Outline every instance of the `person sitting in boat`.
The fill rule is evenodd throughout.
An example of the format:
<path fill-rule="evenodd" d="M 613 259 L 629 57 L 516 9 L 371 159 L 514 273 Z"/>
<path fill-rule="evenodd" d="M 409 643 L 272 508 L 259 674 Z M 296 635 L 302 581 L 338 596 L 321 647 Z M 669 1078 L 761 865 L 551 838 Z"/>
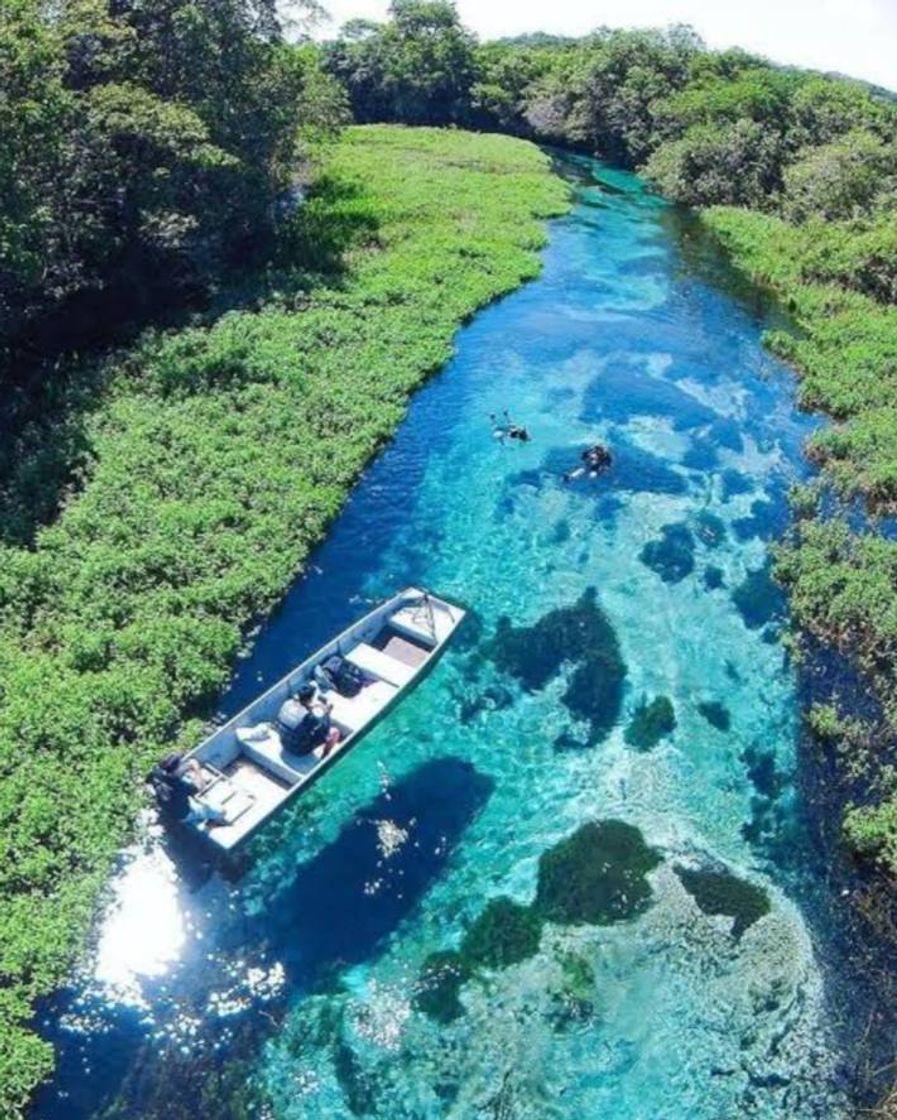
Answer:
<path fill-rule="evenodd" d="M 199 762 L 193 758 L 185 760 L 179 752 L 172 752 L 160 761 L 154 769 L 150 778 L 160 805 L 174 820 L 187 824 L 205 822 L 211 826 L 225 822 L 224 814 L 221 810 L 198 799 L 197 795 L 201 794 L 208 786 L 210 781 Z"/>
<path fill-rule="evenodd" d="M 584 465 L 567 472 L 563 476 L 565 481 L 569 482 L 585 474 L 591 477 L 595 477 L 602 471 L 610 467 L 612 463 L 611 453 L 607 447 L 599 443 L 582 452 L 581 459 Z"/>
<path fill-rule="evenodd" d="M 300 699 L 301 689 L 291 693 L 280 709 L 276 718 L 275 725 L 283 746 L 294 753 L 302 753 L 300 749 L 303 737 L 302 726 L 308 714 L 308 710 Z"/>
<path fill-rule="evenodd" d="M 532 437 L 528 431 L 524 426 L 516 424 L 510 417 L 508 411 L 504 410 L 505 423 L 503 425 L 498 422 L 494 414 L 489 415 L 493 425 L 493 433 L 494 437 L 499 439 L 503 442 L 505 438 L 513 439 L 522 442 L 528 442 Z"/>
<path fill-rule="evenodd" d="M 296 753 L 303 754 L 310 753 L 318 747 L 323 747 L 321 758 L 326 757 L 339 742 L 341 738 L 340 730 L 332 724 L 331 713 L 334 703 L 319 696 L 315 685 L 310 682 L 300 687 L 296 694 L 296 698 L 305 712 L 297 737 Z"/>

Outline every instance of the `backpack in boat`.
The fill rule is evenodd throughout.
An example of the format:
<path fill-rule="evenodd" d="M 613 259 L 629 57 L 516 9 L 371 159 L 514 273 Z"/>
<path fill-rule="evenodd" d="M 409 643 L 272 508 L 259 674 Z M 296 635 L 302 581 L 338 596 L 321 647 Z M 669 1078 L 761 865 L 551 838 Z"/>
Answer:
<path fill-rule="evenodd" d="M 360 692 L 365 683 L 365 678 L 363 673 L 358 667 L 341 657 L 335 655 L 328 659 L 323 666 L 324 673 L 332 683 L 337 692 L 346 697 L 354 697 Z"/>

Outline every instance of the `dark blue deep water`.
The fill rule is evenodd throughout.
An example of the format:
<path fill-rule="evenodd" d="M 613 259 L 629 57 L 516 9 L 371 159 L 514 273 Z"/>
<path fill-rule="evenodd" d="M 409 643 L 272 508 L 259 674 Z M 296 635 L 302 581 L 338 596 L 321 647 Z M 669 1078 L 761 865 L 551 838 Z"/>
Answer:
<path fill-rule="evenodd" d="M 367 472 L 309 571 L 261 633 L 222 704 L 232 712 L 380 596 L 417 581 L 471 605 L 476 617 L 430 677 L 330 775 L 259 837 L 241 874 L 227 879 L 164 845 L 151 821 L 124 862 L 90 960 L 43 1016 L 43 1028 L 60 1050 L 59 1072 L 33 1110 L 41 1120 L 135 1117 L 301 1118 L 703 1120 L 737 1117 L 833 1120 L 844 1112 L 824 969 L 824 930 L 814 921 L 815 867 L 793 786 L 798 709 L 794 677 L 779 641 L 783 605 L 767 575 L 767 547 L 786 522 L 785 493 L 802 472 L 800 449 L 811 422 L 793 409 L 791 376 L 760 347 L 767 312 L 695 235 L 693 224 L 626 174 L 573 158 L 561 166 L 577 190 L 573 213 L 552 225 L 542 278 L 479 315 L 458 337 L 456 358 L 415 399 L 394 442 Z M 535 953 L 507 967 L 475 970 L 437 1010 L 419 1000 L 419 974 L 429 953 L 455 949 L 491 899 L 505 895 L 528 907 L 535 896 L 540 855 L 586 823 L 613 820 L 636 827 L 657 857 L 612 924 L 546 921 Z M 668 697 L 676 725 L 651 746 L 629 726 L 644 701 Z M 615 464 L 604 477 L 564 482 L 562 475 L 596 439 L 611 445 Z M 534 435 L 525 447 L 494 440 L 488 416 L 507 407 Z M 596 872 L 595 851 L 565 872 L 573 888 Z"/>

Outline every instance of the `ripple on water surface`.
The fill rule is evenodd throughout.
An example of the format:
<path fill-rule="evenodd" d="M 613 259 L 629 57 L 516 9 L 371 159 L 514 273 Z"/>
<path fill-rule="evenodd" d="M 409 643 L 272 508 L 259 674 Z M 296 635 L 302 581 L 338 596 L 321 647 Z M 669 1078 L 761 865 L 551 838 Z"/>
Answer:
<path fill-rule="evenodd" d="M 75 988 L 67 1019 L 47 1019 L 65 1052 L 60 1075 L 40 1102 L 39 1116 L 87 1117 L 116 1100 L 114 1116 L 173 1116 L 178 1087 L 214 1068 L 203 1115 L 226 1117 L 260 1091 L 271 1117 L 497 1117 L 707 1120 L 744 1115 L 787 1120 L 842 1114 L 821 975 L 799 906 L 802 837 L 791 790 L 796 714 L 794 684 L 777 637 L 782 605 L 768 584 L 765 541 L 782 526 L 785 491 L 801 470 L 799 450 L 809 422 L 792 411 L 788 376 L 760 347 L 760 322 L 688 271 L 677 253 L 670 210 L 624 173 L 601 171 L 571 216 L 555 223 L 542 278 L 484 313 L 459 335 L 457 355 L 443 375 L 419 394 L 395 442 L 366 475 L 306 579 L 263 633 L 224 704 L 232 710 L 363 608 L 366 600 L 418 579 L 475 607 L 476 619 L 429 679 L 301 804 L 259 838 L 256 863 L 237 883 L 210 882 L 182 895 L 136 973 L 115 960 L 115 944 L 143 941 L 123 902 L 103 933 L 96 973 Z M 562 476 L 597 439 L 610 444 L 616 463 L 598 479 L 564 483 Z M 489 414 L 507 407 L 535 434 L 528 446 L 500 445 L 490 435 Z M 544 885 L 548 850 L 564 853 L 551 890 Z M 558 903 L 557 883 L 570 878 L 570 898 Z"/>

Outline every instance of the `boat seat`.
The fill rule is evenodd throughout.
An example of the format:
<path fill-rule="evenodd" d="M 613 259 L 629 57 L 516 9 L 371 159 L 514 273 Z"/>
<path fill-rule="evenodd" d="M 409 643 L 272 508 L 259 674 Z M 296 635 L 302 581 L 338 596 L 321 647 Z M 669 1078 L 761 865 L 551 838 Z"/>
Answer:
<path fill-rule="evenodd" d="M 353 733 L 380 713 L 391 701 L 398 691 L 396 686 L 378 678 L 365 685 L 355 697 L 342 696 L 337 691 L 330 691 L 325 694 L 327 699 L 333 704 L 332 719 L 345 733 Z"/>
<path fill-rule="evenodd" d="M 268 728 L 264 735 L 259 734 L 260 727 L 237 729 L 236 734 L 241 744 L 243 753 L 258 765 L 268 770 L 292 786 L 314 767 L 318 761 L 313 754 L 302 756 L 295 755 L 284 748 L 278 733 L 271 725 L 262 725 Z"/>
<path fill-rule="evenodd" d="M 399 688 L 409 683 L 416 674 L 416 669 L 395 659 L 366 643 L 362 642 L 346 653 L 346 658 L 364 672 Z"/>
<path fill-rule="evenodd" d="M 432 650 L 440 633 L 440 616 L 434 611 L 433 619 L 436 630 L 436 636 L 414 607 L 403 607 L 389 617 L 388 623 L 393 629 Z"/>

